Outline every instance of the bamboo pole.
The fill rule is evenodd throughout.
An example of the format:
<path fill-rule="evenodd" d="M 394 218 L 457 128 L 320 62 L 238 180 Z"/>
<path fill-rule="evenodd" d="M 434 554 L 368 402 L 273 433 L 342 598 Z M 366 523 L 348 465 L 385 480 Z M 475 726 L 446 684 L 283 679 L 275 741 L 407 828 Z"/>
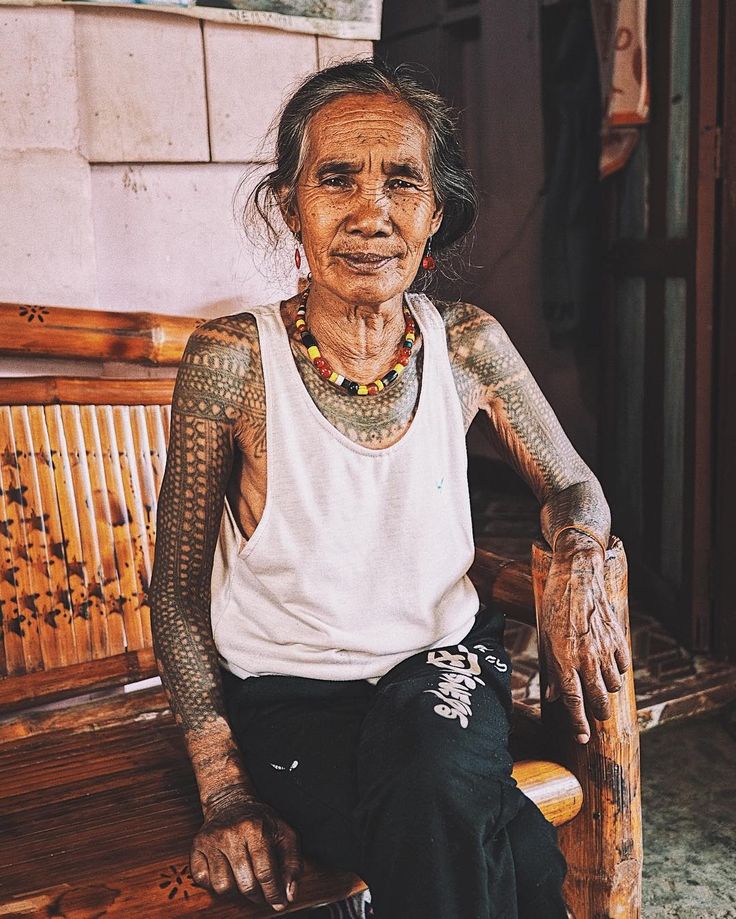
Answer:
<path fill-rule="evenodd" d="M 545 703 L 544 698 L 547 684 L 546 665 L 540 654 L 540 671 L 543 723 L 558 744 L 560 761 L 570 769 L 583 787 L 584 804 L 579 815 L 559 831 L 560 844 L 568 863 L 565 894 L 572 919 L 639 919 L 641 908 L 642 842 L 638 730 L 632 668 L 625 674 L 621 691 L 610 695 L 611 718 L 600 722 L 588 714 L 592 735 L 587 745 L 580 745 L 574 739 L 561 702 Z M 627 564 L 623 545 L 618 538 L 612 536 L 605 560 L 605 582 L 609 598 L 630 643 L 627 588 Z M 536 541 L 532 549 L 532 576 L 538 621 L 544 587 L 551 563 L 551 551 Z"/>

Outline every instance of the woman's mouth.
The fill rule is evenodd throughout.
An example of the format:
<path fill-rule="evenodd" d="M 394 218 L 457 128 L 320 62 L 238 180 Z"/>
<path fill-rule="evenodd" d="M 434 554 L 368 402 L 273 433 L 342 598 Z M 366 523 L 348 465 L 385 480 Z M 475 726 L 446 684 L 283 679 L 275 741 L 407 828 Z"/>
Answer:
<path fill-rule="evenodd" d="M 384 255 L 377 253 L 339 253 L 338 257 L 346 263 L 351 269 L 360 273 L 369 273 L 382 268 L 397 256 L 391 255 Z"/>

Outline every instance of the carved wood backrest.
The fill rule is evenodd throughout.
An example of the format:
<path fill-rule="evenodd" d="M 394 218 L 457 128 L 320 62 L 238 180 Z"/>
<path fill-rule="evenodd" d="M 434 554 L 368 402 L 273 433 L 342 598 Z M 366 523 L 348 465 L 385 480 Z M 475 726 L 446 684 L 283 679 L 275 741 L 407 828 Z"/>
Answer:
<path fill-rule="evenodd" d="M 72 686 L 100 686 L 156 674 L 151 648 L 150 619 L 146 596 L 152 568 L 157 497 L 165 466 L 173 381 L 126 380 L 127 394 L 117 380 L 111 388 L 95 379 L 87 400 L 23 403 L 30 385 L 24 380 L 4 380 L 0 409 L 0 521 L 1 610 L 0 673 L 9 679 L 0 683 L 0 709 L 23 697 L 27 703 L 65 694 L 66 680 L 49 679 L 48 671 L 71 667 Z M 52 379 L 49 385 L 58 393 L 68 381 L 74 397 L 81 382 Z"/>
<path fill-rule="evenodd" d="M 165 466 L 173 377 L 165 380 L 46 377 L 0 379 L 0 711 L 156 675 L 146 594 L 152 569 L 157 496 Z M 189 335 L 202 319 L 142 313 L 120 313 L 18 304 L 0 304 L 0 354 L 25 357 L 56 357 L 176 368 Z"/>

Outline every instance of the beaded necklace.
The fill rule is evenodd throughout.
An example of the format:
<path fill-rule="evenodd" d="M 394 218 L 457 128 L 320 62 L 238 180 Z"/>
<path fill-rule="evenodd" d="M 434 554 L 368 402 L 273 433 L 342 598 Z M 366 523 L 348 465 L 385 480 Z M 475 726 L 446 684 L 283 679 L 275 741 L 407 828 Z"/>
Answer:
<path fill-rule="evenodd" d="M 306 325 L 306 310 L 309 288 L 306 287 L 297 310 L 295 324 L 312 362 L 320 374 L 330 382 L 352 395 L 374 395 L 385 389 L 397 380 L 409 362 L 416 336 L 414 320 L 406 303 L 402 306 L 405 322 L 405 329 L 397 355 L 396 361 L 389 371 L 381 377 L 368 384 L 360 384 L 336 372 L 322 355 L 316 340 Z"/>

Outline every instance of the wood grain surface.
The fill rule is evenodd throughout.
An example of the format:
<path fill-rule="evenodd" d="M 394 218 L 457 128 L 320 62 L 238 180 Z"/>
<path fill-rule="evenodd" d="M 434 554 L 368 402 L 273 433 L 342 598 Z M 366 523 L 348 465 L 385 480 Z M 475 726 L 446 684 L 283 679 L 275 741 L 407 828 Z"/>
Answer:
<path fill-rule="evenodd" d="M 164 366 L 174 366 L 178 364 L 189 336 L 204 320 L 193 317 L 171 316 L 147 312 L 119 312 L 43 306 L 28 304 L 0 303 L 0 321 L 3 331 L 0 354 L 25 356 L 30 353 L 36 356 L 115 361 Z"/>
<path fill-rule="evenodd" d="M 546 682 L 546 663 L 540 659 L 542 718 L 551 736 L 558 739 L 558 757 L 579 779 L 583 789 L 584 805 L 578 817 L 560 831 L 560 843 L 568 862 L 565 895 L 572 919 L 592 919 L 605 916 L 611 919 L 638 919 L 641 912 L 641 878 L 643 853 L 640 786 L 639 741 L 632 667 L 624 676 L 621 691 L 610 695 L 611 718 L 600 722 L 588 714 L 592 736 L 587 744 L 581 746 L 573 740 L 560 702 L 549 704 L 544 701 Z M 630 644 L 628 605 L 627 563 L 622 543 L 616 536 L 611 538 L 604 565 L 606 590 Z M 549 549 L 535 542 L 532 553 L 532 578 L 538 611 L 551 559 Z"/>

